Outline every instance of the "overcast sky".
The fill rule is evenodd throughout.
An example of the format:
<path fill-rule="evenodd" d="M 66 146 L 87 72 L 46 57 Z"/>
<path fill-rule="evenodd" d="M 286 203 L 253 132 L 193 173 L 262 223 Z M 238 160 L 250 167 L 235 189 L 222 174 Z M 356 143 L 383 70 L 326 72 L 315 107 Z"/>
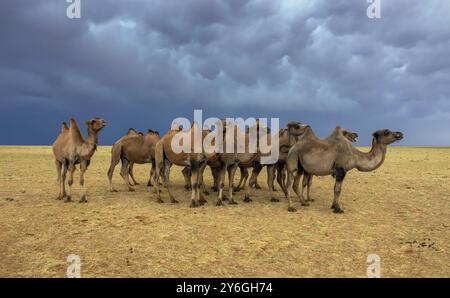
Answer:
<path fill-rule="evenodd" d="M 0 144 L 51 144 L 60 130 L 60 123 L 74 117 L 81 123 L 95 116 L 104 117 L 109 124 L 100 134 L 100 144 L 111 144 L 131 127 L 144 131 L 151 127 L 165 133 L 174 118 L 182 116 L 192 118 L 194 109 L 203 109 L 205 116 L 229 117 L 279 117 L 282 125 L 292 120 L 310 124 L 320 136 L 325 136 L 338 124 L 360 133 L 359 145 L 369 145 L 371 133 L 381 127 L 404 131 L 406 137 L 400 145 L 450 145 L 450 0 L 381 0 L 381 19 L 369 19 L 366 14 L 367 0 L 288 0 L 284 1 L 230 0 L 81 0 L 81 19 L 68 19 L 66 15 L 67 0 L 0 0 Z"/>

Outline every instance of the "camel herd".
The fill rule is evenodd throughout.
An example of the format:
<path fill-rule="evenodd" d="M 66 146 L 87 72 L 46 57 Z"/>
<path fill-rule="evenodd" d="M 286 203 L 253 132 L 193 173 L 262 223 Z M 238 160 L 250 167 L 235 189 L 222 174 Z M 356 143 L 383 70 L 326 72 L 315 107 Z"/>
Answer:
<path fill-rule="evenodd" d="M 237 204 L 233 196 L 236 191 L 244 190 L 244 202 L 251 202 L 253 189 L 260 189 L 257 179 L 264 166 L 267 168 L 267 181 L 271 202 L 278 202 L 275 191 L 275 179 L 283 192 L 288 202 L 288 212 L 296 211 L 291 198 L 291 188 L 295 192 L 302 206 L 306 206 L 313 201 L 310 195 L 313 176 L 333 176 L 335 180 L 333 202 L 331 207 L 335 213 L 343 213 L 339 200 L 342 184 L 348 171 L 355 169 L 365 172 L 377 169 L 385 160 L 387 146 L 403 138 L 403 134 L 385 129 L 373 132 L 372 147 L 369 152 L 362 152 L 353 146 L 352 142 L 356 141 L 358 134 L 337 126 L 326 139 L 318 138 L 310 126 L 299 122 L 291 122 L 279 131 L 279 153 L 277 161 L 272 164 L 261 164 L 262 153 L 258 150 L 254 153 L 246 149 L 244 153 L 228 153 L 209 153 L 205 150 L 190 150 L 196 153 L 175 152 L 171 145 L 175 136 L 183 135 L 191 139 L 196 133 L 204 139 L 211 130 L 201 127 L 195 122 L 187 131 L 175 125 L 162 137 L 155 130 L 150 130 L 145 134 L 131 129 L 112 146 L 110 167 L 107 173 L 110 191 L 115 192 L 112 181 L 114 170 L 117 164 L 121 162 L 120 173 L 129 191 L 135 191 L 133 186 L 138 184 L 133 174 L 133 164 L 151 164 L 147 186 L 152 187 L 158 203 L 162 203 L 160 184 L 164 185 L 172 203 L 178 203 L 171 191 L 169 175 L 171 166 L 180 166 L 185 180 L 185 189 L 191 191 L 191 207 L 197 207 L 206 203 L 206 197 L 209 193 L 203 181 L 204 171 L 209 166 L 214 181 L 212 189 L 218 192 L 216 206 L 222 205 L 225 199 L 230 204 Z M 82 188 L 81 202 L 87 202 L 86 191 L 84 184 L 84 176 L 98 143 L 98 134 L 106 124 L 106 120 L 99 118 L 94 118 L 87 121 L 88 138 L 84 139 L 75 120 L 70 119 L 70 125 L 62 124 L 61 131 L 53 145 L 53 150 L 58 177 L 59 189 L 58 199 L 70 203 L 72 195 L 73 176 L 76 164 L 80 164 L 80 184 Z M 224 121 L 224 143 L 228 133 L 233 138 L 242 137 L 245 141 L 245 150 L 249 145 L 249 132 L 241 131 L 237 125 L 225 130 L 229 124 Z M 235 177 L 238 167 L 242 176 L 238 185 L 234 186 Z M 224 195 L 225 177 L 228 173 L 228 196 Z M 67 193 L 65 186 L 67 173 L 69 174 Z M 254 169 L 249 180 L 249 168 Z M 302 176 L 302 190 L 298 188 Z M 257 120 L 257 130 L 260 124 Z"/>

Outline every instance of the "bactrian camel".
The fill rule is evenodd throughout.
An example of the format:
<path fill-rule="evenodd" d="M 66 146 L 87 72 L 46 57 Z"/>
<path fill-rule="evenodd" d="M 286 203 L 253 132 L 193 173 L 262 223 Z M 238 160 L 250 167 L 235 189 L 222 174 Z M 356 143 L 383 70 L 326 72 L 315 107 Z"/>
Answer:
<path fill-rule="evenodd" d="M 60 191 L 57 199 L 61 200 L 61 199 L 65 198 L 65 202 L 70 202 L 72 194 L 73 175 L 77 164 L 80 164 L 80 184 L 82 188 L 82 193 L 80 202 L 87 202 L 86 188 L 84 184 L 84 175 L 90 163 L 92 157 L 96 150 L 98 142 L 98 134 L 101 129 L 105 127 L 106 121 L 100 118 L 94 118 L 85 122 L 88 129 L 88 138 L 85 140 L 82 135 L 75 119 L 70 119 L 70 127 L 68 127 L 66 123 L 63 123 L 60 133 L 54 143 L 52 148 L 54 153 Z M 68 192 L 66 195 L 65 187 L 65 183 L 67 171 L 69 172 L 68 188 Z"/>
<path fill-rule="evenodd" d="M 365 172 L 372 171 L 380 167 L 384 161 L 386 156 L 387 146 L 404 138 L 402 132 L 394 132 L 387 129 L 379 130 L 373 133 L 372 146 L 370 152 L 362 152 L 352 146 L 351 142 L 344 136 L 342 127 L 337 127 L 327 140 L 319 140 L 310 127 L 289 151 L 287 163 L 288 179 L 286 193 L 288 201 L 288 211 L 296 211 L 292 204 L 290 193 L 294 177 L 304 172 L 310 175 L 324 176 L 329 175 L 335 176 L 334 195 L 333 203 L 331 207 L 335 213 L 344 213 L 339 203 L 340 196 L 343 182 L 347 172 L 354 169 Z M 308 204 L 300 193 L 299 198 L 303 206 Z"/>
<path fill-rule="evenodd" d="M 269 189 L 275 190 L 274 186 L 275 176 L 277 181 L 281 188 L 284 189 L 284 179 L 281 174 L 281 170 L 284 166 L 288 151 L 295 143 L 297 139 L 306 129 L 306 125 L 299 122 L 293 122 L 288 123 L 286 128 L 279 129 L 279 155 L 277 163 L 271 165 L 267 165 L 267 176 Z M 257 162 L 253 167 L 251 178 L 250 176 L 249 186 L 258 189 L 262 188 L 257 184 L 257 178 L 264 166 Z M 240 164 L 239 166 L 241 170 L 241 180 L 238 185 L 237 190 L 244 189 L 248 175 L 247 166 Z M 272 196 L 271 200 L 275 202 L 280 201 Z M 242 177 L 243 170 L 247 177 Z M 275 174 L 275 170 L 279 170 L 276 176 Z"/>
<path fill-rule="evenodd" d="M 115 167 L 120 159 L 120 156 L 121 144 L 126 138 L 133 137 L 143 136 L 143 133 L 137 131 L 133 128 L 129 128 L 126 134 L 114 143 L 111 150 L 111 156 L 118 156 L 116 164 L 115 165 L 111 172 L 111 170 L 111 166 L 108 172 L 108 177 L 111 173 L 111 177 L 112 175 Z M 133 183 L 129 182 L 131 186 L 138 185 L 137 181 L 135 179 L 133 171 L 133 163 L 130 163 L 129 170 L 129 175 Z"/>
<path fill-rule="evenodd" d="M 113 187 L 112 182 L 112 178 L 115 167 L 120 160 L 122 164 L 121 171 L 121 175 L 127 186 L 129 191 L 135 191 L 129 180 L 130 173 L 132 173 L 132 167 L 135 163 L 140 164 L 151 163 L 152 165 L 150 170 L 148 186 L 151 186 L 151 182 L 155 167 L 155 148 L 156 144 L 160 139 L 159 132 L 149 129 L 146 135 L 138 133 L 128 133 L 128 135 L 120 139 L 113 145 L 111 153 L 111 163 L 108 172 L 108 176 L 110 188 L 110 191 L 116 191 Z"/>
<path fill-rule="evenodd" d="M 309 173 L 304 173 L 302 183 L 302 195 L 304 198 L 304 193 L 307 189 L 306 202 L 312 202 L 315 200 L 311 198 L 311 191 L 313 175 L 307 174 Z M 351 143 L 356 142 L 358 138 L 358 134 L 345 129 L 343 129 L 342 132 L 344 137 L 350 141 Z M 299 181 L 301 177 L 301 175 L 296 175 L 294 181 L 293 188 L 296 194 L 298 194 L 299 190 Z M 333 133 L 326 139 L 332 138 L 331 139 L 335 137 Z M 284 190 L 284 191 L 286 195 L 286 191 Z"/>
<path fill-rule="evenodd" d="M 172 203 L 178 203 L 170 191 L 170 183 L 169 174 L 170 166 L 173 165 L 185 167 L 189 167 L 191 174 L 192 195 L 191 198 L 191 207 L 197 207 L 206 201 L 203 197 L 202 193 L 200 190 L 203 180 L 202 178 L 208 156 L 216 154 L 214 153 L 209 154 L 204 152 L 202 144 L 204 138 L 209 131 L 201 129 L 195 121 L 188 131 L 182 131 L 178 128 L 174 127 L 166 133 L 156 145 L 155 152 L 155 158 L 156 166 L 154 187 L 154 191 L 157 195 L 157 201 L 161 203 L 163 202 L 159 189 L 159 182 L 160 176 L 163 176 L 163 183 L 169 194 L 170 199 Z M 183 146 L 183 139 L 191 138 L 191 145 L 190 152 L 174 152 L 172 145 L 172 141 L 176 135 L 179 137 L 179 141 L 178 145 Z M 200 152 L 195 152 L 195 135 L 200 135 L 201 139 L 201 148 Z"/>

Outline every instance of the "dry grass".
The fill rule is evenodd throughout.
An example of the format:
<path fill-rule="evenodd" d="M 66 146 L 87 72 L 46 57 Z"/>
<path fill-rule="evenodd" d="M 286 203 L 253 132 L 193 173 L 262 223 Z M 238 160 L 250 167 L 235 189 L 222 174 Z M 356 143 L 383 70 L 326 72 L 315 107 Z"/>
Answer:
<path fill-rule="evenodd" d="M 50 147 L 0 147 L 0 276 L 39 276 L 64 277 L 67 268 L 66 257 L 72 253 L 80 255 L 82 263 L 82 275 L 86 277 L 115 276 L 166 277 L 254 277 L 347 276 L 365 277 L 366 259 L 371 252 L 380 255 L 382 260 L 382 275 L 386 277 L 421 276 L 450 276 L 450 234 L 450 148 L 390 148 L 385 164 L 378 170 L 370 173 L 351 172 L 347 177 L 342 196 L 342 205 L 347 213 L 340 215 L 331 213 L 332 178 L 315 178 L 312 194 L 316 200 L 311 206 L 299 209 L 297 213 L 287 213 L 287 202 L 270 203 L 266 188 L 255 193 L 253 204 L 242 203 L 242 194 L 237 194 L 239 206 L 213 207 L 214 196 L 209 195 L 209 204 L 197 209 L 189 209 L 189 193 L 184 191 L 179 169 L 173 170 L 172 177 L 180 204 L 157 204 L 153 194 L 147 192 L 143 184 L 147 177 L 148 166 L 135 166 L 136 176 L 141 183 L 135 193 L 128 193 L 116 170 L 114 181 L 119 193 L 108 193 L 106 174 L 109 163 L 109 147 L 101 147 L 94 157 L 87 175 L 89 204 L 65 203 L 55 200 L 57 193 L 56 174 Z M 77 182 L 74 191 L 76 200 L 80 190 Z M 260 179 L 260 184 L 265 186 L 265 173 Z M 207 184 L 211 182 L 208 169 Z"/>

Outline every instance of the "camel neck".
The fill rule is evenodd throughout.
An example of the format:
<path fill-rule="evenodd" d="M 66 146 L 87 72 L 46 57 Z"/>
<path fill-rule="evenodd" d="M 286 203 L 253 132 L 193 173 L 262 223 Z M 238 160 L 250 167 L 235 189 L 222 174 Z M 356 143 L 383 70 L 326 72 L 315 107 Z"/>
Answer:
<path fill-rule="evenodd" d="M 97 146 L 98 142 L 98 133 L 92 129 L 90 127 L 88 130 L 88 137 L 86 142 L 88 145 Z"/>
<path fill-rule="evenodd" d="M 378 143 L 374 137 L 372 143 L 372 147 L 370 151 L 366 153 L 367 152 L 362 152 L 356 149 L 355 148 L 356 157 L 357 155 L 356 168 L 360 171 L 367 172 L 375 170 L 381 166 L 385 159 L 387 149 L 386 145 Z"/>

